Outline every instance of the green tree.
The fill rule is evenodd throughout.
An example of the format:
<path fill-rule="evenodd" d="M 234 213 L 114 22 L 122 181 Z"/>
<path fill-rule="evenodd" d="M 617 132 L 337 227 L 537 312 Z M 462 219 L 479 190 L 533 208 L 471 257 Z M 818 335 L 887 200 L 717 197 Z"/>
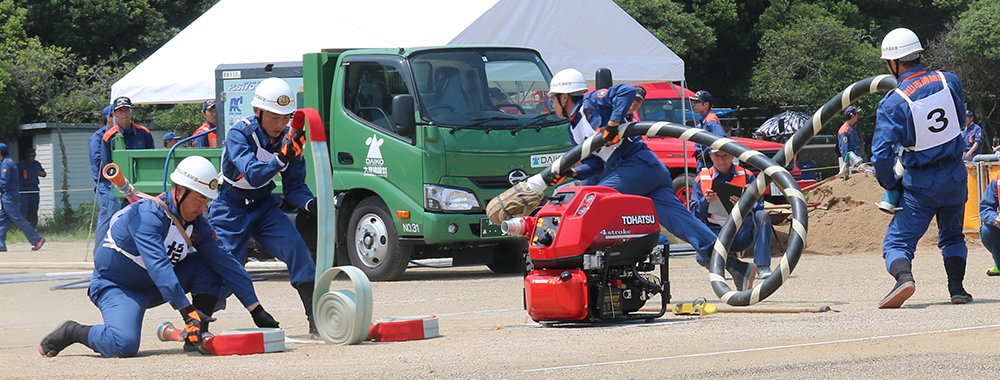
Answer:
<path fill-rule="evenodd" d="M 685 59 L 696 58 L 707 58 L 715 43 L 714 31 L 693 14 L 684 12 L 683 5 L 667 0 L 615 0 L 620 7 L 655 37 L 674 52 Z"/>
<path fill-rule="evenodd" d="M 955 24 L 944 34 L 928 43 L 923 62 L 928 69 L 942 69 L 954 72 L 962 82 L 968 107 L 977 113 L 977 122 L 991 135 L 996 136 L 995 126 L 991 125 L 991 118 L 995 117 L 1000 101 L 1000 21 L 997 17 L 1000 12 L 1000 1 L 980 0 L 970 4 L 968 10 L 960 14 Z"/>
<path fill-rule="evenodd" d="M 38 37 L 43 44 L 72 48 L 77 55 L 92 60 L 107 58 L 122 51 L 135 50 L 139 52 L 138 60 L 145 57 L 171 38 L 211 6 L 218 0 L 184 0 L 178 1 L 156 0 L 98 0 L 42 1 L 18 0 L 18 5 L 27 9 L 29 22 L 26 26 L 29 35 Z"/>
<path fill-rule="evenodd" d="M 801 19 L 796 23 L 774 31 L 766 31 L 760 43 L 761 57 L 755 65 L 750 96 L 761 104 L 780 105 L 802 105 L 809 111 L 819 108 L 831 97 L 854 81 L 879 73 L 882 67 L 878 59 L 879 51 L 870 44 L 863 41 L 861 31 L 847 27 L 837 20 L 829 16 L 818 16 L 811 18 Z M 863 109 L 872 109 L 877 99 L 864 98 L 861 104 Z"/>

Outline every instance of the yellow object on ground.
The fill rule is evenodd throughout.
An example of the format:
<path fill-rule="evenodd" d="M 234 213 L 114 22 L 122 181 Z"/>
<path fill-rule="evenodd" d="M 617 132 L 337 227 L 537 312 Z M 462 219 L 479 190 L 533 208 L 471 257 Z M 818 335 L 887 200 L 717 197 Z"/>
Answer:
<path fill-rule="evenodd" d="M 719 311 L 716 305 L 707 302 L 706 298 L 700 298 L 691 303 L 676 304 L 673 309 L 674 315 L 702 315 L 713 314 Z"/>

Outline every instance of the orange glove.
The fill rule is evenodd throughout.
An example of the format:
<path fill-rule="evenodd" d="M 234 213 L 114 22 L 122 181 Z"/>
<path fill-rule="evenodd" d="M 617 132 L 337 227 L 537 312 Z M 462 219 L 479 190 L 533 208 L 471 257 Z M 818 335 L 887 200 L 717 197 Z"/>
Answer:
<path fill-rule="evenodd" d="M 286 134 L 279 152 L 278 157 L 283 163 L 287 163 L 296 157 L 300 156 L 302 153 L 304 145 L 306 141 L 303 130 L 293 130 L 293 134 Z"/>
<path fill-rule="evenodd" d="M 558 185 L 570 178 L 572 178 L 572 169 L 567 169 L 561 173 L 557 173 L 553 174 L 552 179 L 546 183 L 547 185 L 552 186 Z"/>
<path fill-rule="evenodd" d="M 603 146 L 610 146 L 616 144 L 620 142 L 620 138 L 618 134 L 618 128 L 609 126 L 606 128 L 598 128 L 597 133 L 603 137 L 606 141 Z"/>

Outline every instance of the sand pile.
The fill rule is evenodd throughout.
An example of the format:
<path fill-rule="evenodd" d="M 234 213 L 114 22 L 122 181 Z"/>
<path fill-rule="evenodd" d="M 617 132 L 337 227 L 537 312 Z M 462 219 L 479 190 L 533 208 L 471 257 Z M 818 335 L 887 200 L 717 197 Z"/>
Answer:
<path fill-rule="evenodd" d="M 819 202 L 828 209 L 814 209 L 809 212 L 809 220 L 806 253 L 830 255 L 858 253 L 881 254 L 885 232 L 892 216 L 879 210 L 875 204 L 882 198 L 884 191 L 878 184 L 874 176 L 863 173 L 856 173 L 847 181 L 840 179 L 833 180 L 807 193 L 807 202 Z M 917 246 L 917 252 L 938 252 L 937 245 L 938 228 L 936 220 L 932 220 L 926 233 Z M 779 236 L 779 241 L 783 243 L 787 236 L 780 236 L 787 233 L 787 227 L 776 226 Z M 967 244 L 981 244 L 967 237 Z"/>

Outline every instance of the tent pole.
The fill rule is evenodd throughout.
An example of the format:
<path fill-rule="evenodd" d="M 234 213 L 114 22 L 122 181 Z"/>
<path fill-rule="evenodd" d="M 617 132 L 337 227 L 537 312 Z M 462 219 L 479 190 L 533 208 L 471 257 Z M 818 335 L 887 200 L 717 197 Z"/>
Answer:
<path fill-rule="evenodd" d="M 689 177 L 687 173 L 689 162 L 689 158 L 687 141 L 681 140 L 683 148 L 684 161 L 684 165 L 682 173 L 684 177 L 686 199 L 685 197 L 684 207 L 690 211 L 690 207 L 691 193 L 690 195 L 691 186 L 689 183 Z M 678 94 L 680 99 L 682 114 L 682 125 L 686 125 L 686 112 L 684 90 L 686 87 L 686 82 L 683 80 L 680 81 L 680 89 L 675 90 Z"/>

